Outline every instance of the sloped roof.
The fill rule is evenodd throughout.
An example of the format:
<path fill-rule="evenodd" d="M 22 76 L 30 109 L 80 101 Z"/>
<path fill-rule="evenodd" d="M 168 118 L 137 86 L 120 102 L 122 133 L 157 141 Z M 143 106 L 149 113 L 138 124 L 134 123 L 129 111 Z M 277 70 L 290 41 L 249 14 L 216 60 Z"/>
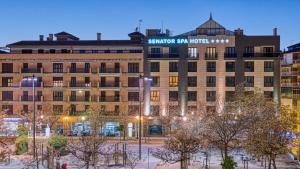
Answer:
<path fill-rule="evenodd" d="M 225 29 L 225 27 L 224 27 L 220 24 L 214 20 L 213 19 L 211 14 L 209 20 L 204 23 L 198 27 L 196 28 L 199 29 Z"/>
<path fill-rule="evenodd" d="M 199 26 L 194 30 L 178 35 L 177 36 L 177 37 L 182 36 L 188 36 L 205 35 L 234 35 L 234 32 L 231 31 L 226 29 L 226 28 L 217 22 L 213 19 L 211 13 L 210 16 L 208 20 Z"/>
<path fill-rule="evenodd" d="M 71 34 L 64 31 L 60 32 L 55 34 L 56 37 L 61 36 L 67 36 L 73 39 L 78 40 L 79 40 L 79 38 Z"/>

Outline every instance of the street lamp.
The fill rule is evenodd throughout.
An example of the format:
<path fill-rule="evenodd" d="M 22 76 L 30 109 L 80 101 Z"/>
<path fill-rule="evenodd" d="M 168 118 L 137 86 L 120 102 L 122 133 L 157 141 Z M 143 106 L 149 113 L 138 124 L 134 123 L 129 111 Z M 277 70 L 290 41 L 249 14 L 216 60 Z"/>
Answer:
<path fill-rule="evenodd" d="M 141 109 L 142 105 L 142 98 L 141 93 L 142 93 L 141 89 L 143 84 L 144 86 L 144 82 L 148 82 L 153 80 L 152 79 L 148 77 L 143 77 L 145 76 L 140 75 L 139 80 L 139 101 L 140 105 L 139 108 L 139 134 L 138 132 L 139 140 L 139 160 L 141 160 L 141 141 L 142 143 L 141 139 L 142 135 L 141 137 L 142 131 L 142 109 L 141 111 L 142 107 Z"/>
<path fill-rule="evenodd" d="M 35 160 L 36 154 L 36 150 L 35 152 L 36 146 L 36 117 L 35 106 L 36 108 L 35 101 L 35 83 L 37 80 L 37 79 L 33 74 L 32 77 L 30 77 L 20 80 L 23 81 L 28 81 L 30 82 L 31 80 L 32 84 L 32 88 L 33 98 L 32 96 L 33 100 L 32 98 L 33 104 L 33 157 Z"/>

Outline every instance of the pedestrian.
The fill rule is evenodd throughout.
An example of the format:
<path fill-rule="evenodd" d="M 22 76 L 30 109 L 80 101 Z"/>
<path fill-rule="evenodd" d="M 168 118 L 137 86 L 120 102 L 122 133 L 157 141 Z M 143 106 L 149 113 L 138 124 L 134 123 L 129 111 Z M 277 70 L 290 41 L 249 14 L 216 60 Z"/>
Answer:
<path fill-rule="evenodd" d="M 56 159 L 56 169 L 61 169 L 60 162 L 60 160 L 58 159 Z"/>
<path fill-rule="evenodd" d="M 62 165 L 61 169 L 67 169 L 67 163 L 65 161 Z"/>

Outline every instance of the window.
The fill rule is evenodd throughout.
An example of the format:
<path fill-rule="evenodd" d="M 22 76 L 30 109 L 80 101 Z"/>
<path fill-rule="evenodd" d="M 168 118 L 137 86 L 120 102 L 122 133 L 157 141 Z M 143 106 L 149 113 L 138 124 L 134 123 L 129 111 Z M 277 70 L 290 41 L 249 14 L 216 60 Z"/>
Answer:
<path fill-rule="evenodd" d="M 233 91 L 226 91 L 225 94 L 225 101 L 227 102 L 234 101 L 235 96 L 235 92 Z"/>
<path fill-rule="evenodd" d="M 29 111 L 28 105 L 23 105 L 23 111 L 24 113 L 28 113 Z"/>
<path fill-rule="evenodd" d="M 13 73 L 13 63 L 2 63 L 2 73 Z"/>
<path fill-rule="evenodd" d="M 170 115 L 176 116 L 180 115 L 179 106 L 177 105 L 170 105 L 168 106 L 169 114 Z"/>
<path fill-rule="evenodd" d="M 235 77 L 233 76 L 226 76 L 226 80 L 225 78 L 226 82 L 226 87 L 235 87 Z"/>
<path fill-rule="evenodd" d="M 178 62 L 169 62 L 169 72 L 178 72 Z"/>
<path fill-rule="evenodd" d="M 139 92 L 128 92 L 128 101 L 139 101 Z"/>
<path fill-rule="evenodd" d="M 139 87 L 139 77 L 128 77 L 128 87 Z"/>
<path fill-rule="evenodd" d="M 188 111 L 187 109 L 188 115 L 196 115 L 197 113 L 197 106 L 188 106 Z"/>
<path fill-rule="evenodd" d="M 23 54 L 30 54 L 34 51 L 31 49 L 22 49 L 21 52 Z"/>
<path fill-rule="evenodd" d="M 139 73 L 139 63 L 128 63 L 128 73 Z"/>
<path fill-rule="evenodd" d="M 188 62 L 188 72 L 197 72 L 197 62 Z"/>
<path fill-rule="evenodd" d="M 62 53 L 70 53 L 70 50 L 66 49 L 62 49 L 61 52 Z"/>
<path fill-rule="evenodd" d="M 206 112 L 209 113 L 215 113 L 216 111 L 216 107 L 214 106 L 206 106 Z"/>
<path fill-rule="evenodd" d="M 13 91 L 2 91 L 2 101 L 13 101 Z"/>
<path fill-rule="evenodd" d="M 191 58 L 197 58 L 198 56 L 197 48 L 188 48 L 188 57 Z"/>
<path fill-rule="evenodd" d="M 207 72 L 216 72 L 216 62 L 207 62 Z"/>
<path fill-rule="evenodd" d="M 134 116 L 138 114 L 139 110 L 139 105 L 128 105 L 128 115 L 130 116 Z"/>
<path fill-rule="evenodd" d="M 190 78 L 189 76 L 187 80 L 188 80 L 187 84 L 188 82 L 188 87 L 196 87 L 197 85 L 197 77 L 195 76 L 190 76 Z"/>
<path fill-rule="evenodd" d="M 38 111 L 42 111 L 42 105 L 37 105 L 37 109 Z"/>
<path fill-rule="evenodd" d="M 159 101 L 160 99 L 159 91 L 151 91 L 150 98 L 151 101 Z"/>
<path fill-rule="evenodd" d="M 56 52 L 55 49 L 51 49 L 50 48 L 49 53 L 55 53 Z"/>
<path fill-rule="evenodd" d="M 151 85 L 153 87 L 159 87 L 160 85 L 160 77 L 156 76 L 152 77 L 150 78 L 152 78 Z"/>
<path fill-rule="evenodd" d="M 160 63 L 158 62 L 151 62 L 150 65 L 151 72 L 160 72 Z"/>
<path fill-rule="evenodd" d="M 206 80 L 207 78 L 207 87 L 216 87 L 216 77 L 214 76 L 207 76 Z"/>
<path fill-rule="evenodd" d="M 188 101 L 197 101 L 197 92 L 195 91 L 188 91 Z"/>
<path fill-rule="evenodd" d="M 273 72 L 274 70 L 274 62 L 272 61 L 265 61 L 264 64 L 264 72 Z"/>
<path fill-rule="evenodd" d="M 160 106 L 158 105 L 151 105 L 150 108 L 150 116 L 159 116 L 160 110 Z"/>
<path fill-rule="evenodd" d="M 169 87 L 178 87 L 178 76 L 169 76 Z"/>
<path fill-rule="evenodd" d="M 264 79 L 264 87 L 273 87 L 273 78 L 274 80 L 273 76 L 265 76 Z"/>
<path fill-rule="evenodd" d="M 160 54 L 161 52 L 160 48 L 151 48 L 151 54 Z"/>
<path fill-rule="evenodd" d="M 53 91 L 53 101 L 63 101 L 63 91 Z"/>
<path fill-rule="evenodd" d="M 2 77 L 2 87 L 12 87 L 13 85 L 13 77 Z"/>
<path fill-rule="evenodd" d="M 206 48 L 205 59 L 217 59 L 217 57 L 216 48 L 214 47 L 208 47 Z"/>
<path fill-rule="evenodd" d="M 273 53 L 273 47 L 263 47 L 263 53 Z"/>
<path fill-rule="evenodd" d="M 225 51 L 224 57 L 227 58 L 232 58 L 236 57 L 236 54 L 235 47 L 227 47 L 226 46 Z"/>
<path fill-rule="evenodd" d="M 254 76 L 245 76 L 245 87 L 254 87 Z"/>
<path fill-rule="evenodd" d="M 273 92 L 271 91 L 264 91 L 264 97 L 267 99 L 271 99 L 269 100 L 273 99 Z"/>
<path fill-rule="evenodd" d="M 254 47 L 252 46 L 247 46 L 249 47 L 245 47 L 245 51 L 243 52 L 250 54 L 250 53 L 254 53 Z"/>
<path fill-rule="evenodd" d="M 13 105 L 2 105 L 2 111 L 8 115 L 12 115 L 13 113 Z"/>
<path fill-rule="evenodd" d="M 44 49 L 38 49 L 38 53 L 44 53 Z"/>
<path fill-rule="evenodd" d="M 53 77 L 53 87 L 63 87 L 63 77 Z"/>
<path fill-rule="evenodd" d="M 53 73 L 63 73 L 63 63 L 53 63 Z"/>
<path fill-rule="evenodd" d="M 169 101 L 178 101 L 178 91 L 169 91 Z"/>
<path fill-rule="evenodd" d="M 254 72 L 254 62 L 252 61 L 247 61 L 244 63 L 245 67 L 245 72 Z"/>
<path fill-rule="evenodd" d="M 216 91 L 207 91 L 206 94 L 206 101 L 208 102 L 212 102 L 216 101 Z"/>
<path fill-rule="evenodd" d="M 235 62 L 226 62 L 226 72 L 235 72 Z"/>
<path fill-rule="evenodd" d="M 53 105 L 53 113 L 55 114 L 59 114 L 63 113 L 63 105 Z M 76 108 L 75 106 L 75 111 L 73 112 L 76 112 Z"/>

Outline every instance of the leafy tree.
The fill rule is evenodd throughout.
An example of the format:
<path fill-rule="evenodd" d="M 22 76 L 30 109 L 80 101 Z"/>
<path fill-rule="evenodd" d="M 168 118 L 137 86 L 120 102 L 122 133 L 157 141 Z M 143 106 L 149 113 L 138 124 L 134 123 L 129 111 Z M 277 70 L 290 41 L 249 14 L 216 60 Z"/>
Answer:
<path fill-rule="evenodd" d="M 16 143 L 16 154 L 20 155 L 25 153 L 28 152 L 28 140 L 27 136 L 23 135 L 21 136 L 19 136 L 16 140 L 15 145 Z"/>
<path fill-rule="evenodd" d="M 229 156 L 225 157 L 225 158 L 222 162 L 221 164 L 222 168 L 223 169 L 233 169 L 237 166 L 236 162 L 234 162 L 233 158 L 230 156 Z"/>
<path fill-rule="evenodd" d="M 67 143 L 67 138 L 64 136 L 60 134 L 56 134 L 58 135 L 51 136 L 48 140 L 49 144 L 56 150 L 61 150 L 66 147 Z"/>

